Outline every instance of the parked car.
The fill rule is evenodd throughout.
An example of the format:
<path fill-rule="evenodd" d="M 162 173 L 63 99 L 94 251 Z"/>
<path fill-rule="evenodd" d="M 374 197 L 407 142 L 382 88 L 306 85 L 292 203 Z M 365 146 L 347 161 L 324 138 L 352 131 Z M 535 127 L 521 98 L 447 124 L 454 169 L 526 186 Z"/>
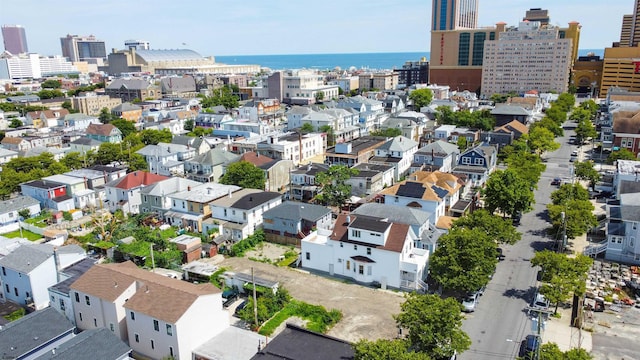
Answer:
<path fill-rule="evenodd" d="M 540 346 L 541 340 L 539 335 L 535 335 L 528 335 L 525 339 L 524 350 L 524 354 L 525 359 L 530 360 L 538 359 L 537 354 Z"/>
<path fill-rule="evenodd" d="M 237 316 L 241 310 L 245 308 L 247 304 L 247 302 L 248 301 L 244 300 L 235 308 L 235 315 Z"/>
<path fill-rule="evenodd" d="M 479 293 L 477 292 L 472 292 L 474 293 L 469 293 L 464 297 L 462 303 L 464 313 L 465 312 L 474 312 L 477 304 L 478 303 Z"/>
<path fill-rule="evenodd" d="M 551 185 L 554 186 L 560 186 L 562 182 L 562 179 L 558 177 L 554 178 L 551 182 Z"/>
<path fill-rule="evenodd" d="M 550 304 L 549 300 L 543 295 L 537 292 L 531 305 L 532 309 L 533 308 L 544 310 L 548 309 Z"/>

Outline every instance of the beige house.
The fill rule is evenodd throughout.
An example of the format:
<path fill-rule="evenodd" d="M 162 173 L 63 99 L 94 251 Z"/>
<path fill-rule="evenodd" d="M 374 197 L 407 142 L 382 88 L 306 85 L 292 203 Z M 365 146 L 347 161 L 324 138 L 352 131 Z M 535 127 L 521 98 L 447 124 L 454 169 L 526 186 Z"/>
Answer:
<path fill-rule="evenodd" d="M 106 95 L 98 95 L 94 93 L 89 93 L 85 96 L 75 97 L 71 98 L 71 103 L 73 109 L 78 111 L 83 114 L 90 115 L 99 115 L 101 110 L 104 108 L 110 109 L 121 104 L 122 100 L 118 98 L 113 98 Z"/>

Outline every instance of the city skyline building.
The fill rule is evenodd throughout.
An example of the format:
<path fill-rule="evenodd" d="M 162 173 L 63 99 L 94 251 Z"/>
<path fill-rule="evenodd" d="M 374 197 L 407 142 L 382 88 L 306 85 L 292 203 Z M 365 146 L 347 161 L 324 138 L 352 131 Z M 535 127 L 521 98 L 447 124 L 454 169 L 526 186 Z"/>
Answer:
<path fill-rule="evenodd" d="M 472 29 L 477 27 L 478 9 L 478 0 L 434 0 L 432 8 L 432 31 L 441 30 Z"/>
<path fill-rule="evenodd" d="M 86 36 L 71 35 L 69 34 L 65 37 L 60 38 L 61 43 L 62 55 L 67 58 L 72 62 L 85 61 L 96 61 L 96 59 L 106 60 L 107 55 L 106 52 L 105 42 L 97 39 L 94 35 Z"/>
<path fill-rule="evenodd" d="M 25 29 L 22 25 L 2 25 L 2 33 L 4 45 L 4 49 L 10 53 L 15 54 L 28 53 L 28 48 Z"/>
<path fill-rule="evenodd" d="M 640 1 L 636 0 L 634 2 L 633 13 L 624 15 L 623 16 L 619 46 L 622 47 L 632 47 L 637 46 L 640 41 Z"/>
<path fill-rule="evenodd" d="M 124 43 L 126 48 L 130 50 L 133 48 L 133 49 L 138 50 L 148 50 L 150 49 L 150 45 L 149 41 L 143 40 L 126 40 Z"/>

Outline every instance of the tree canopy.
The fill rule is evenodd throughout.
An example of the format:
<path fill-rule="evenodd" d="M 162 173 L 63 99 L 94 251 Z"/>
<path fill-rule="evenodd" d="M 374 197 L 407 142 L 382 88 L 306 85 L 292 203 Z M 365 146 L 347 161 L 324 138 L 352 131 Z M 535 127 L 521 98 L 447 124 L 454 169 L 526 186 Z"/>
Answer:
<path fill-rule="evenodd" d="M 497 170 L 490 175 L 485 187 L 483 191 L 485 204 L 485 208 L 492 214 L 497 210 L 508 216 L 513 217 L 515 214 L 529 211 L 534 201 L 534 195 L 531 189 L 530 181 L 520 176 L 516 170 L 509 168 L 505 170 Z"/>
<path fill-rule="evenodd" d="M 483 228 L 471 229 L 457 226 L 448 233 L 440 237 L 438 246 L 432 256 L 430 262 L 430 275 L 446 289 L 465 291 L 475 291 L 488 283 L 489 277 L 495 270 L 497 262 L 496 253 L 497 246 L 495 240 L 489 236 Z"/>
<path fill-rule="evenodd" d="M 543 153 L 543 152 L 556 150 L 560 148 L 560 144 L 555 141 L 555 137 L 554 133 L 550 130 L 542 126 L 537 126 L 530 129 L 529 134 L 522 136 L 527 138 L 529 148 L 537 153 L 538 155 Z"/>
<path fill-rule="evenodd" d="M 48 79 L 41 83 L 41 87 L 44 89 L 59 89 L 61 86 L 61 82 L 58 80 L 52 79 Z"/>
<path fill-rule="evenodd" d="M 484 110 L 471 112 L 467 110 L 463 110 L 454 112 L 449 106 L 439 106 L 436 110 L 436 118 L 439 124 L 447 124 L 489 131 L 493 129 L 495 124 L 495 119 L 491 114 L 489 110 Z"/>
<path fill-rule="evenodd" d="M 109 122 L 121 131 L 123 139 L 129 135 L 137 132 L 137 130 L 133 122 L 126 120 L 127 119 L 117 118 L 119 119 L 112 120 Z"/>
<path fill-rule="evenodd" d="M 264 171 L 253 164 L 246 161 L 240 161 L 230 164 L 227 168 L 225 174 L 220 179 L 220 183 L 239 186 L 243 188 L 248 188 L 264 190 L 266 181 Z"/>
<path fill-rule="evenodd" d="M 317 173 L 315 179 L 316 183 L 322 188 L 321 193 L 316 196 L 316 199 L 322 203 L 341 208 L 351 196 L 351 185 L 346 183 L 347 180 L 359 173 L 357 169 L 350 168 L 344 165 L 331 165 L 327 171 Z"/>
<path fill-rule="evenodd" d="M 216 106 L 223 106 L 227 109 L 235 108 L 239 106 L 239 98 L 233 94 L 231 87 L 225 86 L 220 88 L 213 91 L 211 96 L 205 97 L 201 100 L 201 104 L 203 108 L 208 108 Z"/>
<path fill-rule="evenodd" d="M 402 133 L 401 129 L 397 128 L 385 128 L 387 129 L 382 129 L 371 131 L 369 135 L 373 136 L 394 137 L 402 135 Z"/>
<path fill-rule="evenodd" d="M 408 339 L 411 349 L 417 352 L 422 352 L 436 359 L 441 358 L 450 358 L 456 352 L 461 353 L 470 347 L 471 341 L 468 335 L 461 329 L 462 323 L 461 305 L 453 298 L 442 299 L 438 295 L 409 293 L 406 297 L 406 301 L 401 306 L 401 313 L 395 316 L 396 322 L 400 327 L 408 331 Z"/>
<path fill-rule="evenodd" d="M 521 177 L 529 182 L 531 187 L 537 187 L 537 184 L 542 174 L 546 170 L 546 166 L 538 155 L 525 151 L 520 151 L 516 152 L 511 152 L 504 161 L 508 168 L 515 170 L 519 175 Z"/>
<path fill-rule="evenodd" d="M 596 183 L 600 180 L 601 176 L 599 172 L 595 169 L 591 161 L 585 161 L 583 162 L 579 162 L 575 163 L 575 174 L 578 178 L 582 180 L 589 181 L 589 186 L 594 190 Z"/>
<path fill-rule="evenodd" d="M 432 100 L 433 96 L 431 89 L 423 88 L 425 89 L 419 89 L 411 91 L 409 95 L 409 99 L 413 101 L 415 110 L 419 112 L 421 108 L 430 104 Z"/>
<path fill-rule="evenodd" d="M 355 353 L 354 360 L 387 360 L 391 359 L 398 360 L 431 360 L 431 357 L 424 353 L 411 351 L 409 347 L 410 343 L 407 341 L 399 339 L 392 340 L 382 339 L 375 341 L 369 341 L 364 339 L 357 342 L 354 346 L 354 351 Z"/>
<path fill-rule="evenodd" d="M 452 226 L 453 228 L 480 229 L 486 233 L 489 237 L 500 243 L 514 244 L 521 239 L 522 234 L 518 232 L 511 222 L 491 213 L 484 209 L 479 209 L 465 216 L 461 217 L 454 221 Z"/>
<path fill-rule="evenodd" d="M 569 350 L 565 352 L 562 352 L 556 343 L 551 342 L 549 343 L 545 343 L 541 345 L 539 355 L 539 360 L 590 360 L 594 358 L 584 349 L 580 348 L 574 348 Z"/>
<path fill-rule="evenodd" d="M 161 130 L 149 129 L 143 130 L 140 135 L 142 142 L 146 145 L 156 145 L 161 142 L 164 143 L 170 143 L 173 136 L 169 129 L 165 129 Z"/>
<path fill-rule="evenodd" d="M 591 120 L 587 119 L 583 119 L 579 121 L 577 126 L 575 130 L 576 136 L 576 140 L 578 144 L 582 144 L 586 140 L 590 138 L 594 139 L 597 135 L 597 132 Z M 582 110 L 585 111 L 587 110 Z"/>
<path fill-rule="evenodd" d="M 562 204 L 557 205 L 549 204 L 547 206 L 548 211 L 553 227 L 552 231 L 557 234 L 561 233 L 564 225 L 566 227 L 566 236 L 570 239 L 574 239 L 579 236 L 584 234 L 598 224 L 597 220 L 593 212 L 595 208 L 591 202 L 589 201 L 571 199 Z M 563 212 L 565 219 L 563 223 Z"/>
<path fill-rule="evenodd" d="M 638 160 L 634 153 L 629 150 L 625 148 L 621 148 L 618 150 L 612 151 L 608 157 L 607 158 L 606 162 L 609 164 L 613 164 L 615 161 L 620 160 Z"/>
<path fill-rule="evenodd" d="M 560 109 L 566 113 L 570 111 L 575 107 L 576 99 L 574 95 L 569 93 L 563 93 L 559 95 L 557 100 L 555 101 L 555 105 L 557 105 Z"/>

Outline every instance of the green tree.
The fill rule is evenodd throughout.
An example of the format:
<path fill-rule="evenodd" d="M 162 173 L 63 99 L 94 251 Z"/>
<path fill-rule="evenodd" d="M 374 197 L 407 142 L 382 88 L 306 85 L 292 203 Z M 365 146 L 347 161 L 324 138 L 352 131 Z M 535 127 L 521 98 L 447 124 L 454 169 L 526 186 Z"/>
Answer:
<path fill-rule="evenodd" d="M 52 79 L 48 79 L 41 83 L 41 87 L 44 89 L 59 89 L 61 86 L 61 82 L 58 80 Z"/>
<path fill-rule="evenodd" d="M 590 100 L 585 101 L 580 104 L 580 108 L 587 110 L 588 110 L 591 115 L 591 119 L 595 117 L 599 109 L 598 105 L 595 101 L 590 99 Z"/>
<path fill-rule="evenodd" d="M 576 143 L 581 144 L 586 140 L 590 138 L 594 138 L 597 136 L 597 132 L 591 120 L 583 119 L 578 124 L 575 130 L 576 134 Z"/>
<path fill-rule="evenodd" d="M 98 150 L 95 155 L 95 162 L 99 164 L 105 165 L 114 162 L 123 160 L 121 152 L 120 144 L 104 142 L 100 146 Z"/>
<path fill-rule="evenodd" d="M 331 165 L 327 171 L 316 173 L 315 182 L 321 186 L 321 193 L 316 196 L 317 200 L 328 205 L 337 207 L 341 210 L 343 206 L 350 197 L 351 195 L 351 185 L 346 183 L 347 180 L 359 173 L 357 169 L 350 168 L 344 165 Z"/>
<path fill-rule="evenodd" d="M 575 174 L 578 178 L 582 180 L 589 181 L 589 186 L 595 190 L 596 183 L 600 180 L 601 176 L 599 172 L 595 169 L 591 161 L 585 161 L 583 162 L 579 162 L 575 163 Z"/>
<path fill-rule="evenodd" d="M 62 103 L 61 107 L 69 111 L 69 113 L 77 113 L 78 111 L 74 109 L 73 108 L 71 101 L 67 100 L 66 100 Z"/>
<path fill-rule="evenodd" d="M 453 298 L 442 299 L 438 295 L 410 293 L 406 296 L 406 300 L 401 306 L 401 313 L 395 316 L 396 323 L 402 328 L 408 330 L 408 340 L 410 344 L 410 348 L 417 352 L 425 353 L 434 358 L 450 358 L 455 352 L 462 353 L 470 347 L 471 341 L 468 335 L 461 329 L 463 316 L 461 312 L 461 305 Z"/>
<path fill-rule="evenodd" d="M 134 152 L 130 154 L 126 160 L 128 167 L 129 171 L 143 170 L 147 170 L 148 169 L 148 165 L 143 156 Z"/>
<path fill-rule="evenodd" d="M 430 273 L 433 278 L 446 289 L 465 291 L 475 291 L 488 283 L 490 275 L 494 272 L 498 260 L 496 259 L 497 247 L 496 242 L 482 228 L 472 229 L 464 227 L 456 227 L 446 234 L 440 237 L 438 246 L 432 256 L 430 262 Z"/>
<path fill-rule="evenodd" d="M 216 106 L 223 106 L 227 109 L 236 108 L 239 104 L 239 100 L 237 96 L 233 94 L 230 88 L 225 86 L 215 90 L 210 97 L 206 97 L 200 101 L 203 108 L 208 108 Z"/>
<path fill-rule="evenodd" d="M 572 293 L 581 297 L 585 291 L 585 283 L 587 275 L 592 263 L 592 259 L 585 255 L 579 254 L 575 257 L 569 257 L 563 253 L 557 253 L 546 250 L 537 253 L 531 260 L 532 266 L 541 266 L 541 271 L 543 284 L 540 289 L 540 293 L 544 295 L 551 303 L 555 304 L 555 313 L 559 304 L 569 299 Z"/>
<path fill-rule="evenodd" d="M 530 149 L 534 151 L 539 155 L 547 151 L 552 151 L 556 150 L 560 148 L 560 144 L 555 141 L 555 136 L 551 131 L 546 128 L 538 126 L 530 130 L 527 136 L 528 145 Z"/>
<path fill-rule="evenodd" d="M 431 358 L 425 353 L 411 351 L 409 347 L 410 343 L 407 341 L 398 339 L 392 340 L 382 339 L 375 341 L 370 341 L 363 339 L 354 344 L 354 360 L 387 360 L 391 359 L 398 360 L 430 360 Z"/>
<path fill-rule="evenodd" d="M 335 134 L 332 126 L 326 125 L 322 125 L 318 130 L 327 134 L 327 146 L 332 147 L 330 146 L 335 146 Z"/>
<path fill-rule="evenodd" d="M 225 174 L 220 179 L 220 183 L 239 186 L 243 188 L 250 188 L 264 190 L 266 181 L 264 171 L 251 163 L 244 161 L 240 161 L 230 164 L 227 168 Z"/>
<path fill-rule="evenodd" d="M 120 118 L 112 120 L 111 119 L 110 123 L 120 130 L 123 138 L 127 137 L 131 134 L 136 134 L 137 130 L 133 122 L 127 120 L 125 119 Z"/>
<path fill-rule="evenodd" d="M 380 129 L 369 132 L 371 136 L 394 137 L 402 135 L 402 133 L 401 129 L 397 128 L 387 128 L 385 129 Z"/>
<path fill-rule="evenodd" d="M 468 146 L 468 142 L 467 138 L 463 136 L 459 136 L 458 139 L 457 143 L 456 143 L 461 153 L 465 151 L 466 150 Z"/>
<path fill-rule="evenodd" d="M 523 151 L 511 153 L 504 161 L 508 168 L 515 170 L 520 176 L 528 181 L 531 187 L 537 187 L 537 184 L 542 174 L 545 170 L 546 166 L 538 155 Z"/>
<path fill-rule="evenodd" d="M 569 119 L 577 123 L 581 122 L 579 121 L 589 120 L 591 119 L 591 115 L 590 111 L 581 107 L 578 107 L 574 109 L 569 117 Z"/>
<path fill-rule="evenodd" d="M 453 111 L 450 107 L 446 106 L 438 106 L 436 109 L 436 118 L 438 125 L 449 124 L 454 124 L 455 120 L 454 112 Z"/>
<path fill-rule="evenodd" d="M 62 97 L 66 96 L 59 90 L 55 89 L 51 90 L 47 89 L 44 89 L 36 93 L 40 99 L 49 99 Z"/>
<path fill-rule="evenodd" d="M 99 115 L 99 119 L 102 124 L 106 124 L 110 122 L 113 118 L 113 117 L 109 109 L 105 107 L 103 108 L 102 108 Z"/>
<path fill-rule="evenodd" d="M 572 239 L 584 234 L 592 228 L 596 226 L 598 222 L 593 212 L 594 208 L 593 204 L 589 201 L 571 199 L 562 204 L 557 205 L 549 204 L 547 206 L 548 211 L 553 227 L 552 231 L 557 234 L 561 233 L 566 226 L 566 234 L 567 238 Z"/>
<path fill-rule="evenodd" d="M 492 214 L 497 210 L 508 216 L 513 217 L 515 214 L 529 211 L 534 200 L 533 192 L 529 181 L 519 175 L 517 171 L 509 168 L 505 170 L 498 170 L 491 174 L 483 191 L 485 204 L 486 209 Z"/>
<path fill-rule="evenodd" d="M 453 222 L 452 228 L 481 229 L 492 239 L 500 243 L 510 244 L 512 245 L 521 239 L 522 234 L 518 232 L 511 222 L 491 213 L 484 209 L 480 209 L 459 218 Z"/>
<path fill-rule="evenodd" d="M 555 105 L 559 106 L 561 110 L 567 113 L 572 110 L 575 106 L 576 100 L 574 95 L 567 93 L 563 93 L 559 95 L 557 100 L 555 101 Z"/>
<path fill-rule="evenodd" d="M 609 164 L 613 164 L 615 161 L 620 160 L 638 160 L 633 152 L 625 148 L 621 148 L 618 150 L 612 151 L 608 157 L 607 158 L 606 162 Z"/>
<path fill-rule="evenodd" d="M 589 201 L 589 194 L 587 190 L 579 184 L 564 184 L 550 195 L 551 200 L 553 205 L 561 205 L 571 200 Z"/>
<path fill-rule="evenodd" d="M 307 134 L 305 133 L 310 133 L 314 131 L 315 130 L 312 124 L 307 122 L 303 124 L 302 125 L 300 129 L 301 132 Z"/>
<path fill-rule="evenodd" d="M 318 102 L 322 102 L 324 100 L 325 96 L 324 92 L 322 91 L 317 91 L 315 95 L 315 101 Z"/>
<path fill-rule="evenodd" d="M 409 99 L 413 101 L 413 106 L 418 112 L 423 106 L 428 106 L 431 102 L 433 98 L 433 92 L 429 89 L 425 88 L 423 89 L 419 89 L 411 91 L 409 95 Z"/>
<path fill-rule="evenodd" d="M 27 208 L 26 208 L 19 211 L 18 210 L 18 215 L 24 219 L 26 219 L 30 218 L 31 214 L 30 210 Z"/>
<path fill-rule="evenodd" d="M 72 170 L 80 169 L 84 167 L 85 158 L 78 152 L 69 152 L 60 160 L 63 165 Z"/>
<path fill-rule="evenodd" d="M 173 136 L 171 132 L 167 129 L 160 130 L 150 129 L 146 129 L 140 132 L 140 137 L 142 141 L 145 145 L 156 145 L 161 142 L 164 143 L 170 143 Z"/>
<path fill-rule="evenodd" d="M 16 118 L 12 118 L 9 125 L 8 124 L 9 128 L 16 128 L 20 127 L 24 125 L 21 120 L 20 120 Z"/>
<path fill-rule="evenodd" d="M 190 132 L 194 130 L 195 124 L 194 120 L 190 119 L 191 120 L 186 120 L 184 124 L 184 130 L 188 131 Z"/>
<path fill-rule="evenodd" d="M 554 105 L 549 108 L 545 110 L 545 117 L 547 117 L 554 121 L 556 124 L 560 126 L 566 121 L 567 117 L 567 111 L 562 110 L 559 106 Z"/>

